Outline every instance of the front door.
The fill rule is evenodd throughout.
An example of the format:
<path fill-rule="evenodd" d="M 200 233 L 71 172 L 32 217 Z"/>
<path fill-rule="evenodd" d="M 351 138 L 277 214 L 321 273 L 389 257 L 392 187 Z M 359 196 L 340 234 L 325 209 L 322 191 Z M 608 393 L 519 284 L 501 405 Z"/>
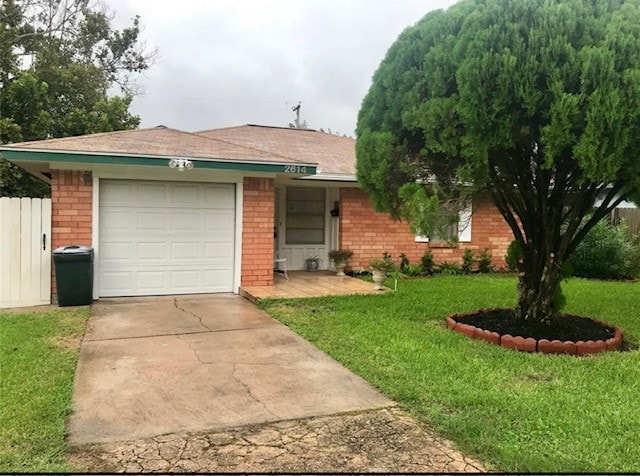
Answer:
<path fill-rule="evenodd" d="M 292 269 L 304 269 L 306 258 L 318 256 L 320 260 L 320 269 L 327 269 L 329 265 L 327 256 L 329 249 L 335 244 L 337 227 L 331 220 L 338 221 L 331 216 L 329 211 L 333 206 L 333 198 L 337 191 L 323 187 L 283 187 L 278 190 L 277 197 L 278 201 L 276 227 L 278 257 L 287 259 L 287 268 Z"/>

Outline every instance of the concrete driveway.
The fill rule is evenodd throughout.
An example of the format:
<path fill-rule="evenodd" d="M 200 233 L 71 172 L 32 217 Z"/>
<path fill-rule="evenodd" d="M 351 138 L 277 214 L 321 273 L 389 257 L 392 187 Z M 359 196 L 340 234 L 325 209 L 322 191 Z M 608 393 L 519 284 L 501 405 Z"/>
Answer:
<path fill-rule="evenodd" d="M 293 332 L 242 298 L 234 295 L 202 295 L 169 297 L 104 299 L 95 304 L 80 354 L 74 389 L 74 410 L 70 422 L 69 442 L 74 445 L 120 441 L 172 433 L 214 430 L 250 424 L 317 416 L 389 406 L 394 404 L 366 383 Z"/>

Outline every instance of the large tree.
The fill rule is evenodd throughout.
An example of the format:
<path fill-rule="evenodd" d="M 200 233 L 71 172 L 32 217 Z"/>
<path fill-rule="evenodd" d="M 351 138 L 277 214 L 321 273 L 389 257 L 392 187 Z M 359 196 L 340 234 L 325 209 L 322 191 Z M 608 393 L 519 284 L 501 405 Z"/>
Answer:
<path fill-rule="evenodd" d="M 153 60 L 155 53 L 146 51 L 139 39 L 140 27 L 138 17 L 134 18 L 130 27 L 119 30 L 112 27 L 112 13 L 99 4 L 84 0 L 3 0 L 0 15 L 0 143 L 7 143 L 119 130 L 137 127 L 140 120 L 128 111 L 132 96 L 139 90 L 134 75 L 147 69 Z M 46 196 L 48 189 L 45 184 L 0 158 L 0 195 L 26 196 Z M 123 95 L 108 94 L 118 88 Z"/>
<path fill-rule="evenodd" d="M 455 214 L 454 204 L 460 204 L 476 193 L 489 193 L 511 230 L 522 251 L 516 313 L 520 318 L 545 323 L 558 313 L 560 283 L 568 258 L 587 232 L 622 200 L 640 197 L 640 0 L 464 0 L 445 11 L 432 11 L 414 26 L 405 30 L 391 47 L 374 76 L 372 85 L 362 104 L 357 127 L 357 171 L 359 183 L 369 193 L 376 208 L 390 212 L 393 217 L 410 219 L 419 233 L 430 234 L 443 222 L 437 217 Z"/>

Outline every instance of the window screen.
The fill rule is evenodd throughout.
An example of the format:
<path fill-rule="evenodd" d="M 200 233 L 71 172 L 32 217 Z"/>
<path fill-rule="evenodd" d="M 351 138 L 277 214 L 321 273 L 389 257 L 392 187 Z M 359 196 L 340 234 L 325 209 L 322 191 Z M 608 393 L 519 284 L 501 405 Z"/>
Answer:
<path fill-rule="evenodd" d="M 286 245 L 313 244 L 324 244 L 325 238 L 325 188 L 318 188 L 287 187 L 286 192 Z"/>

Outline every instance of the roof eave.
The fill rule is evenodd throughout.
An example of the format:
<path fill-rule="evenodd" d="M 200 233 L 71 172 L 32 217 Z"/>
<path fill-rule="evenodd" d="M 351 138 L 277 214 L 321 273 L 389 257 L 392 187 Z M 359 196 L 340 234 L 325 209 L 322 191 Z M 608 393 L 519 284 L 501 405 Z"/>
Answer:
<path fill-rule="evenodd" d="M 357 182 L 357 178 L 355 174 L 331 173 L 319 173 L 317 174 L 300 177 L 300 180 L 306 180 L 340 182 Z"/>
<path fill-rule="evenodd" d="M 121 153 L 40 149 L 12 147 L 0 145 L 0 151 L 5 159 L 12 161 L 43 162 L 64 162 L 94 164 L 125 165 L 160 166 L 159 162 L 164 160 L 168 161 L 172 159 L 185 159 L 194 162 L 199 168 L 212 169 L 269 172 L 297 175 L 316 174 L 317 164 L 292 161 L 288 162 L 264 160 L 248 160 L 221 158 L 184 156 L 152 155 L 144 155 Z"/>

